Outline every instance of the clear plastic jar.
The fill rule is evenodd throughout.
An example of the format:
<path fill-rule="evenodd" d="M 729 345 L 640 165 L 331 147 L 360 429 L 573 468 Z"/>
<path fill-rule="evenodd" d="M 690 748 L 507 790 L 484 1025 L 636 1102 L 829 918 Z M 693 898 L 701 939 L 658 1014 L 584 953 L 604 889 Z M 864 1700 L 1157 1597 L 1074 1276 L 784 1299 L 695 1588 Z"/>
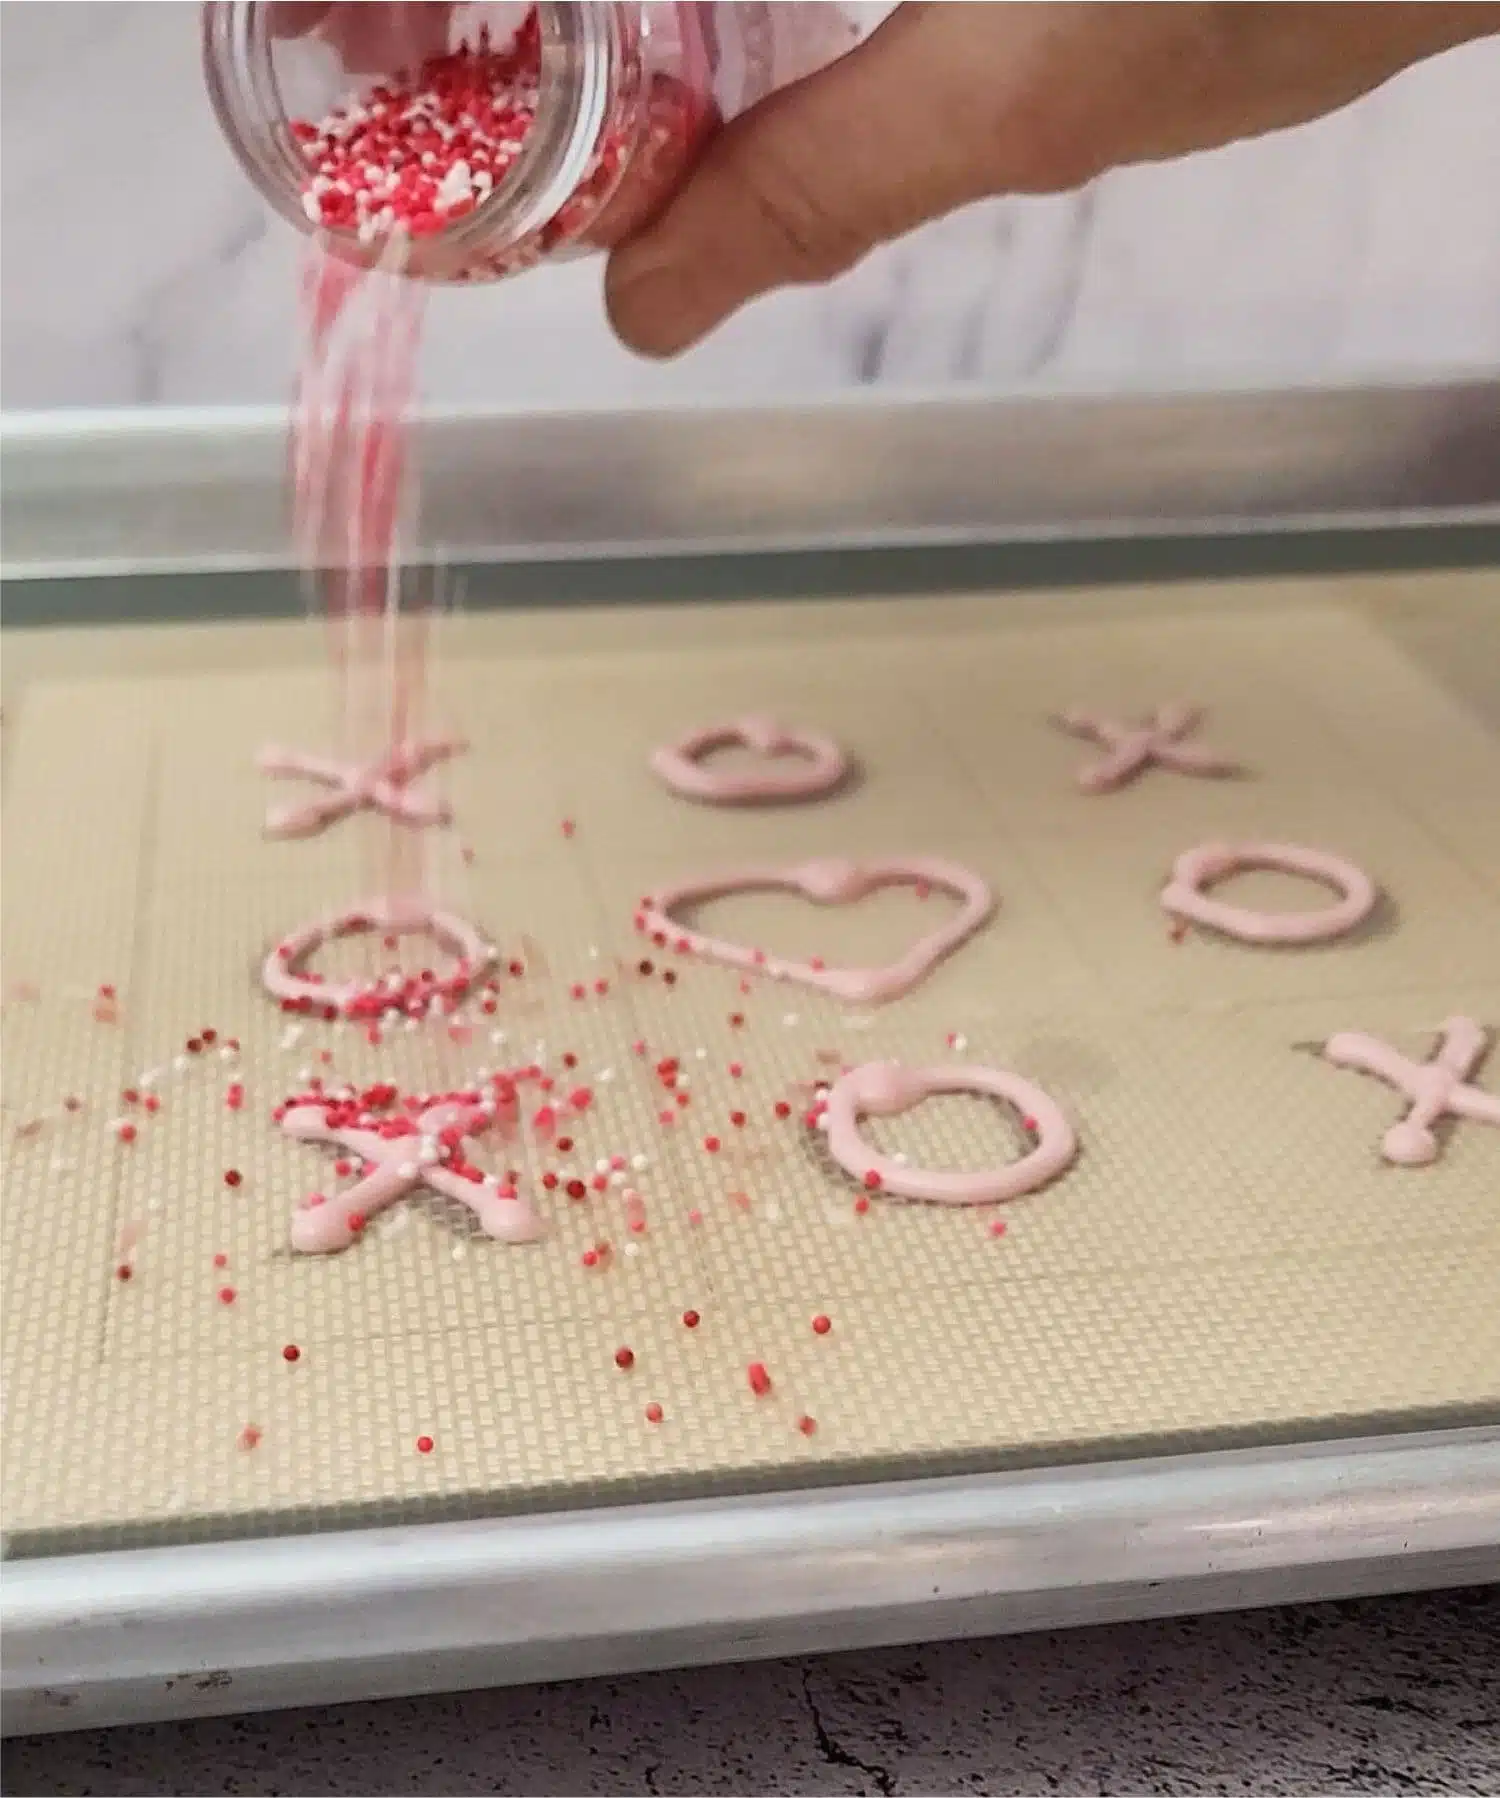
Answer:
<path fill-rule="evenodd" d="M 497 279 L 548 260 L 606 249 L 638 228 L 670 198 L 720 124 L 776 89 L 837 59 L 889 8 L 812 3 L 458 5 L 426 8 L 408 18 L 431 38 L 417 66 L 369 70 L 370 46 L 352 43 L 356 9 L 318 7 L 302 13 L 261 0 L 207 0 L 202 25 L 205 76 L 220 125 L 250 177 L 277 211 L 348 260 L 438 282 Z"/>

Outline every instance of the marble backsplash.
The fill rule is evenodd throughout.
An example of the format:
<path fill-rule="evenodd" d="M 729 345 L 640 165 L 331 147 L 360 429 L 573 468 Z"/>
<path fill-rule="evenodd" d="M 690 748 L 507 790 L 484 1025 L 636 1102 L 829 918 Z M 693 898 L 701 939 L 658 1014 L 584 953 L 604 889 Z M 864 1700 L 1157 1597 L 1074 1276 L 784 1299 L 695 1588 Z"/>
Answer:
<path fill-rule="evenodd" d="M 433 402 L 535 408 L 807 399 L 859 389 L 992 391 L 1240 385 L 1411 376 L 1442 368 L 1500 368 L 1500 38 L 1420 67 L 1357 106 L 1313 127 L 1170 166 L 1116 173 L 1075 196 L 979 206 L 877 256 L 831 289 L 781 295 L 749 311 L 696 353 L 664 368 L 637 361 L 612 342 L 600 308 L 596 263 L 541 271 L 502 287 L 439 293 L 433 303 L 423 391 Z M 0 399 L 6 409 L 279 402 L 289 390 L 296 239 L 265 211 L 219 139 L 198 75 L 196 7 L 156 0 L 59 5 L 7 0 L 0 8 L 0 173 L 3 184 Z"/>

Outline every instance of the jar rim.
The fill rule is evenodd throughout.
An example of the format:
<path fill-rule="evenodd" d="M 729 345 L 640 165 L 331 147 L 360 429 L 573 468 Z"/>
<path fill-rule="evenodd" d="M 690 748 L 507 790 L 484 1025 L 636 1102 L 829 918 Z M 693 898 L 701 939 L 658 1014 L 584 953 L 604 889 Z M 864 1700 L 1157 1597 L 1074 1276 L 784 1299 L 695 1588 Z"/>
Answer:
<path fill-rule="evenodd" d="M 201 39 L 205 80 L 218 123 L 267 204 L 304 233 L 315 231 L 328 251 L 345 261 L 418 277 L 435 272 L 452 278 L 479 249 L 491 257 L 517 251 L 556 217 L 587 173 L 605 129 L 612 98 L 636 37 L 627 15 L 643 10 L 638 6 L 568 4 L 565 0 L 540 0 L 536 7 L 542 44 L 537 113 L 509 170 L 474 210 L 419 238 L 407 237 L 397 267 L 389 234 L 365 241 L 350 227 L 314 224 L 303 205 L 306 169 L 281 92 L 265 0 L 204 0 Z"/>

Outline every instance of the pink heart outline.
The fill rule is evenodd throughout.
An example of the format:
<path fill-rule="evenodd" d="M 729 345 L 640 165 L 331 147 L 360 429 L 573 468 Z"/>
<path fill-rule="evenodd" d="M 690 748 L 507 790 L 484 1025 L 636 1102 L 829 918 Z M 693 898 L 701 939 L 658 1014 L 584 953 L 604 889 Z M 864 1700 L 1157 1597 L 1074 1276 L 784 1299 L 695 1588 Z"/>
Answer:
<path fill-rule="evenodd" d="M 751 865 L 708 878 L 676 883 L 646 898 L 636 912 L 636 928 L 674 942 L 681 949 L 725 965 L 799 983 L 850 1003 L 881 1004 L 907 993 L 990 918 L 996 903 L 990 887 L 979 875 L 947 859 L 921 856 L 857 862 L 841 858 L 823 858 L 789 866 Z M 693 930 L 677 921 L 672 914 L 680 906 L 749 891 L 788 891 L 824 906 L 854 903 L 877 890 L 898 885 L 930 886 L 946 891 L 961 900 L 958 914 L 920 939 L 897 960 L 881 968 L 829 968 L 816 962 L 781 958 Z"/>
<path fill-rule="evenodd" d="M 649 766 L 675 794 L 701 803 L 733 805 L 790 802 L 822 796 L 836 789 L 849 773 L 849 760 L 838 744 L 826 734 L 789 728 L 764 715 L 752 714 L 730 722 L 706 726 L 652 752 Z M 759 770 L 731 772 L 704 767 L 701 758 L 712 750 L 740 746 L 763 758 L 765 765 Z M 777 770 L 772 762 L 774 757 L 796 755 L 796 762 Z"/>

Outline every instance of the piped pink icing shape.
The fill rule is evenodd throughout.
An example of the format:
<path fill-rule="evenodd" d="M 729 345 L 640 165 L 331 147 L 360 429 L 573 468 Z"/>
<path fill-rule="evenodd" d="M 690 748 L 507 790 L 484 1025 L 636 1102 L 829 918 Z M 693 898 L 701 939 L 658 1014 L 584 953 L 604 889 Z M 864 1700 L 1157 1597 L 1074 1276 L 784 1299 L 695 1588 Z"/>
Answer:
<path fill-rule="evenodd" d="M 269 811 L 264 824 L 265 835 L 275 838 L 302 838 L 320 833 L 333 823 L 360 810 L 373 810 L 411 827 L 446 826 L 451 820 L 451 809 L 444 800 L 420 796 L 412 787 L 437 765 L 462 753 L 467 746 L 459 739 L 433 739 L 405 745 L 368 764 L 350 763 L 306 752 L 267 746 L 258 757 L 258 768 L 272 778 L 302 778 L 328 789 L 326 795 Z"/>
<path fill-rule="evenodd" d="M 1080 768 L 1076 777 L 1078 786 L 1090 794 L 1116 790 L 1154 763 L 1182 774 L 1203 777 L 1227 777 L 1243 771 L 1238 764 L 1184 740 L 1197 729 L 1203 716 L 1199 709 L 1179 704 L 1161 705 L 1143 725 L 1128 725 L 1076 708 L 1060 714 L 1054 722 L 1069 734 L 1097 743 L 1105 752 L 1101 758 Z"/>
<path fill-rule="evenodd" d="M 1422 1166 L 1436 1160 L 1440 1149 L 1433 1125 L 1445 1115 L 1500 1126 L 1500 1097 L 1481 1090 L 1469 1080 L 1484 1054 L 1488 1038 L 1479 1024 L 1465 1017 L 1451 1017 L 1441 1025 L 1438 1045 L 1430 1061 L 1416 1062 L 1374 1036 L 1356 1032 L 1337 1033 L 1323 1045 L 1322 1055 L 1336 1066 L 1375 1076 L 1403 1094 L 1411 1104 L 1407 1116 L 1387 1129 L 1381 1144 L 1385 1160 L 1404 1166 Z"/>
<path fill-rule="evenodd" d="M 895 1062 L 874 1062 L 857 1067 L 837 1080 L 828 1094 L 826 1113 L 828 1147 L 837 1163 L 862 1183 L 871 1172 L 878 1176 L 879 1190 L 900 1198 L 957 1206 L 1000 1202 L 1035 1191 L 1063 1173 L 1077 1155 L 1077 1140 L 1073 1127 L 1059 1106 L 1040 1088 L 1016 1074 L 978 1066 L 955 1066 L 909 1069 Z M 1008 1102 L 1019 1110 L 1037 1139 L 1036 1146 L 1017 1161 L 994 1169 L 971 1172 L 926 1170 L 898 1162 L 871 1149 L 858 1129 L 862 1116 L 895 1116 L 938 1094 L 986 1094 Z"/>
<path fill-rule="evenodd" d="M 848 761 L 838 744 L 827 735 L 785 727 L 769 717 L 755 713 L 727 723 L 707 726 L 653 752 L 649 765 L 672 790 L 685 797 L 705 803 L 748 804 L 807 799 L 825 794 L 836 788 L 848 773 Z M 757 769 L 724 770 L 705 765 L 702 758 L 714 750 L 740 745 L 763 759 Z"/>
<path fill-rule="evenodd" d="M 1355 928 L 1371 914 L 1379 893 L 1373 881 L 1351 861 L 1326 851 L 1275 842 L 1202 844 L 1179 855 L 1161 895 L 1162 907 L 1177 918 L 1255 944 L 1302 944 L 1333 939 Z M 1210 897 L 1202 888 L 1236 873 L 1252 869 L 1274 869 L 1320 881 L 1341 894 L 1337 902 L 1317 911 L 1270 913 L 1233 905 Z"/>
<path fill-rule="evenodd" d="M 689 952 L 737 968 L 797 982 L 851 1003 L 879 1003 L 904 995 L 988 919 L 996 903 L 986 881 L 962 866 L 940 858 L 915 857 L 862 862 L 830 857 L 785 867 L 759 865 L 735 869 L 710 878 L 673 884 L 645 900 L 637 914 L 638 928 L 667 937 Z M 814 961 L 781 958 L 684 927 L 673 915 L 678 907 L 742 892 L 774 890 L 794 892 L 822 906 L 854 903 L 879 889 L 899 884 L 939 888 L 960 899 L 960 910 L 940 927 L 921 938 L 896 961 L 882 968 L 826 967 Z"/>
<path fill-rule="evenodd" d="M 281 1119 L 281 1129 L 300 1141 L 329 1144 L 361 1159 L 364 1175 L 347 1189 L 294 1212 L 290 1232 L 291 1247 L 301 1253 L 324 1254 L 346 1248 L 360 1232 L 350 1220 L 368 1220 L 423 1187 L 463 1204 L 476 1216 L 486 1236 L 512 1243 L 536 1240 L 543 1231 L 529 1204 L 488 1174 L 478 1183 L 444 1165 L 456 1156 L 458 1140 L 480 1134 L 493 1119 L 493 1109 L 447 1102 L 428 1107 L 416 1120 L 417 1134 L 391 1138 L 370 1127 L 331 1125 L 318 1105 L 293 1106 Z"/>
<path fill-rule="evenodd" d="M 423 984 L 423 993 L 434 998 L 457 1000 L 495 959 L 495 951 L 467 921 L 418 900 L 395 901 L 382 898 L 351 907 L 289 933 L 267 954 L 263 966 L 263 984 L 273 997 L 316 1008 L 333 1008 L 344 1014 L 380 1010 L 381 988 L 359 979 L 332 982 L 312 977 L 303 970 L 308 958 L 330 939 L 355 934 L 409 935 L 426 932 L 455 958 L 456 968 L 448 975 Z M 396 988 L 410 986 L 396 976 Z M 393 989 L 392 1006 L 401 1004 Z"/>

